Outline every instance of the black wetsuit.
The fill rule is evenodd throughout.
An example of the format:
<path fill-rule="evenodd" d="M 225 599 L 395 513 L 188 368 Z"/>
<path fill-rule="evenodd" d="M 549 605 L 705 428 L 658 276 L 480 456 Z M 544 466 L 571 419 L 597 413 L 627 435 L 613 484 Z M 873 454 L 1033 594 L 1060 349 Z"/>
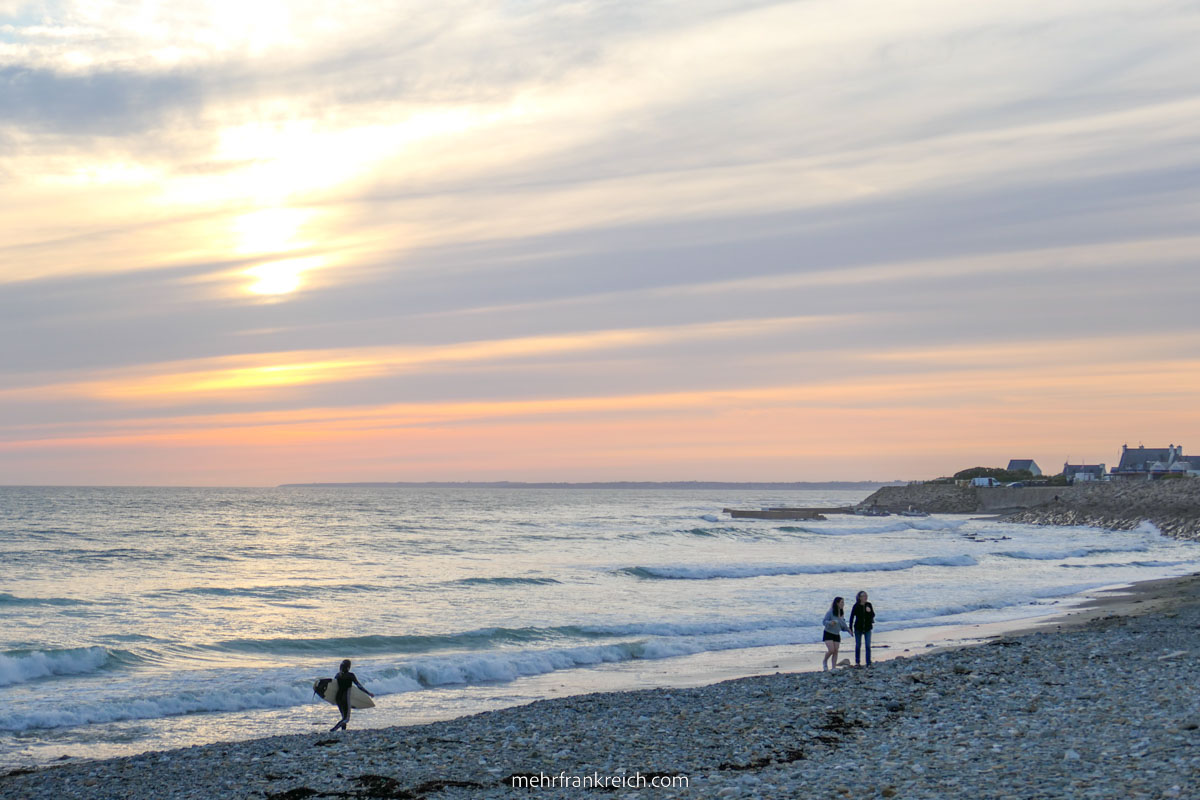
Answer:
<path fill-rule="evenodd" d="M 358 682 L 354 673 L 350 672 L 346 673 L 340 672 L 335 677 L 337 684 L 336 703 L 344 718 L 348 717 L 350 712 L 350 705 L 349 694 L 352 686 Z"/>

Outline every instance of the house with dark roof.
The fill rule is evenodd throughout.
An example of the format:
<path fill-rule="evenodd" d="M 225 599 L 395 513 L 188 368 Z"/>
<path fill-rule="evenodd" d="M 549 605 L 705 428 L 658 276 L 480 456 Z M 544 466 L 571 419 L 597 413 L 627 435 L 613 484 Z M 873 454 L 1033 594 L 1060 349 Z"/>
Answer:
<path fill-rule="evenodd" d="M 1009 462 L 1007 469 L 1009 472 L 1024 470 L 1031 472 L 1034 477 L 1042 476 L 1042 472 L 1036 463 L 1033 459 L 1014 459 Z"/>
<path fill-rule="evenodd" d="M 1096 481 L 1104 479 L 1106 472 L 1106 465 L 1102 463 L 1097 465 L 1078 464 L 1074 465 L 1065 462 L 1062 473 L 1071 483 L 1077 482 Z"/>
<path fill-rule="evenodd" d="M 1181 445 L 1170 444 L 1165 448 L 1148 448 L 1141 446 L 1132 449 L 1123 444 L 1120 464 L 1112 469 L 1112 476 L 1122 478 L 1144 479 L 1149 480 L 1169 474 L 1183 474 L 1193 476 L 1200 476 L 1200 456 L 1184 456 Z"/>

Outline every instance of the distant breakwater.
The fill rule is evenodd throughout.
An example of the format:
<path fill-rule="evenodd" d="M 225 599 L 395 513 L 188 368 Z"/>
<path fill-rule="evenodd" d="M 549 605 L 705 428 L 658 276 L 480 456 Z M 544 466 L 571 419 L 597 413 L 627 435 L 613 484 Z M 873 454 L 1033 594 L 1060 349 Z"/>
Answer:
<path fill-rule="evenodd" d="M 1124 530 L 1135 528 L 1143 521 L 1149 521 L 1165 534 L 1180 539 L 1200 541 L 1200 480 L 1118 481 L 1075 485 L 1067 487 L 989 488 L 936 484 L 917 484 L 900 487 L 882 487 L 860 504 L 898 511 L 911 507 L 931 513 L 1001 513 L 1006 521 L 1040 525 L 1087 526 Z"/>

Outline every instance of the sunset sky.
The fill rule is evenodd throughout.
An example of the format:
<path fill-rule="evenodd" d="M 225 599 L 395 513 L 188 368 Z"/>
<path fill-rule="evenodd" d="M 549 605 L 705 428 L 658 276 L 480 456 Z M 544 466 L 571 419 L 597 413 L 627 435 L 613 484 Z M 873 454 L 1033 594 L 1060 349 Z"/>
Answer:
<path fill-rule="evenodd" d="M 0 0 L 0 484 L 266 485 L 302 481 L 502 480 L 909 480 L 1031 457 L 1052 473 L 1065 461 L 1115 464 L 1122 443 L 1200 447 L 1200 4 L 1175 0 L 1062 0 L 1058 2 L 515 0 L 378 2 Z"/>

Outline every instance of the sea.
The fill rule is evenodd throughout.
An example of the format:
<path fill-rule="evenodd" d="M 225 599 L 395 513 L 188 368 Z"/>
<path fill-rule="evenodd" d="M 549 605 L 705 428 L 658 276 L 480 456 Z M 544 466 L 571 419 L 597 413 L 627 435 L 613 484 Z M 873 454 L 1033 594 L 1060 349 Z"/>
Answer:
<path fill-rule="evenodd" d="M 824 521 L 731 520 L 724 507 L 842 506 L 862 500 L 868 490 L 706 490 L 291 487 L 251 489 L 0 487 L 0 767 L 18 767 L 289 733 L 326 731 L 339 715 L 311 692 L 314 679 L 333 675 L 345 657 L 378 706 L 353 713 L 351 729 L 415 723 L 602 689 L 695 683 L 739 673 L 772 658 L 811 653 L 812 669 L 820 660 L 821 619 L 833 597 L 868 591 L 877 613 L 876 646 L 923 627 L 980 624 L 1055 613 L 1066 598 L 1085 590 L 1195 572 L 1200 566 L 1200 546 L 1164 537 L 1148 522 L 1132 531 L 1027 526 L 952 514 L 921 518 L 833 516 Z"/>

